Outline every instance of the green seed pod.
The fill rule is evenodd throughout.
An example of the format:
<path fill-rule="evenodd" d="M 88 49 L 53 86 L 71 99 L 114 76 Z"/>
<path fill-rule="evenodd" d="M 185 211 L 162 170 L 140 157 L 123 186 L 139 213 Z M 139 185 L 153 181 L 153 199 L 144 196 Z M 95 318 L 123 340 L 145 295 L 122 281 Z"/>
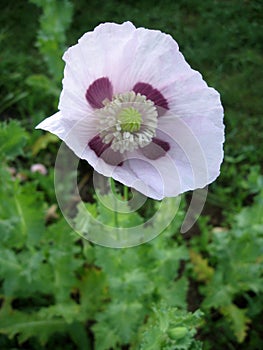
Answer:
<path fill-rule="evenodd" d="M 173 328 L 169 330 L 168 331 L 168 335 L 171 339 L 176 340 L 178 340 L 184 337 L 188 333 L 188 329 L 185 327 L 177 327 Z"/>

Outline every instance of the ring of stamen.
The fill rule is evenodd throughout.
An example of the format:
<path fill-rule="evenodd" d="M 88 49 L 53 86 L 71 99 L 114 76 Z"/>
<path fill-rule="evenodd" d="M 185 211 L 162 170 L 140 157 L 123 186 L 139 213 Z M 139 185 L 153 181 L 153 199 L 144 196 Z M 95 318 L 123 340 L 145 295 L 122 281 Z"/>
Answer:
<path fill-rule="evenodd" d="M 158 114 L 155 105 L 151 100 L 147 100 L 145 96 L 132 91 L 127 93 L 114 95 L 112 101 L 105 100 L 104 103 L 105 107 L 95 110 L 99 121 L 99 134 L 103 142 L 110 145 L 113 150 L 122 153 L 126 151 L 132 151 L 136 149 L 144 147 L 151 143 L 152 139 L 156 135 L 157 121 Z"/>

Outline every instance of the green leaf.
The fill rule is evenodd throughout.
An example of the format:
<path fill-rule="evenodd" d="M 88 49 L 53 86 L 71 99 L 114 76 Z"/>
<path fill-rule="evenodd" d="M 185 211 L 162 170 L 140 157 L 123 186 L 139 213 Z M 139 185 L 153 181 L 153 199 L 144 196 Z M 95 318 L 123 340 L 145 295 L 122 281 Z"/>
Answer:
<path fill-rule="evenodd" d="M 40 151 L 46 148 L 51 143 L 57 142 L 59 141 L 58 137 L 51 133 L 47 133 L 39 137 L 33 145 L 32 148 L 32 154 L 33 156 L 37 155 Z"/>
<path fill-rule="evenodd" d="M 194 335 L 196 334 L 196 329 L 201 323 L 202 313 L 199 311 L 192 313 L 169 307 L 163 304 L 153 308 L 154 313 L 148 318 L 146 325 L 143 326 L 141 336 L 141 343 L 140 350 L 147 350 L 164 349 L 169 350 L 189 350 L 194 348 L 199 348 L 199 342 L 194 339 Z"/>
<path fill-rule="evenodd" d="M 191 261 L 193 265 L 193 270 L 195 274 L 198 281 L 207 282 L 212 278 L 214 273 L 214 269 L 208 265 L 208 260 L 204 258 L 193 250 L 192 251 L 191 249 L 190 254 Z"/>
<path fill-rule="evenodd" d="M 89 339 L 86 331 L 85 326 L 83 323 L 75 322 L 69 326 L 69 330 L 68 331 L 70 335 L 70 336 L 77 346 L 78 348 L 78 350 L 90 350 L 92 349 L 90 340 Z"/>
<path fill-rule="evenodd" d="M 75 303 L 76 302 L 71 300 L 66 303 L 57 303 L 54 305 L 50 305 L 49 307 L 43 308 L 42 307 L 38 314 L 42 319 L 50 320 L 48 319 L 54 319 L 58 317 L 63 318 L 64 322 L 68 324 L 72 324 L 75 321 L 81 321 L 83 322 L 86 318 L 84 313 L 79 304 Z"/>
<path fill-rule="evenodd" d="M 17 121 L 12 120 L 8 123 L 0 123 L 0 161 L 5 159 L 9 160 L 13 160 L 17 156 L 23 154 L 23 148 L 26 143 L 28 137 L 27 134 Z M 1 186 L 1 179 L 0 184 Z"/>
<path fill-rule="evenodd" d="M 115 331 L 115 330 L 112 329 L 110 324 L 105 323 L 101 324 L 103 325 L 95 324 L 92 328 L 95 334 L 95 349 L 98 350 L 103 350 L 116 349 L 116 345 L 118 344 L 119 340 L 119 338 Z"/>
<path fill-rule="evenodd" d="M 39 244 L 45 230 L 44 221 L 44 207 L 41 196 L 38 194 L 31 194 L 35 190 L 35 186 L 30 183 L 23 187 L 22 191 L 14 194 L 14 198 L 16 211 L 19 218 L 19 226 L 21 235 L 27 237 L 27 245 L 32 246 Z M 36 201 L 38 201 L 38 205 L 36 207 Z"/>
<path fill-rule="evenodd" d="M 119 340 L 121 344 L 128 344 L 136 333 L 139 326 L 143 321 L 145 313 L 142 305 L 138 302 L 127 303 L 123 302 L 116 301 L 112 301 L 103 312 L 97 314 L 96 319 L 97 323 L 93 327 L 95 334 L 95 338 L 98 339 L 98 335 L 101 335 L 103 331 L 106 332 L 109 328 L 113 331 L 115 335 L 115 339 Z M 110 346 L 104 349 L 110 349 Z"/>
<path fill-rule="evenodd" d="M 37 90 L 41 91 L 46 94 L 56 96 L 54 97 L 58 97 L 60 93 L 60 91 L 48 77 L 42 74 L 36 74 L 29 76 L 26 80 L 26 84 L 27 84 Z"/>
<path fill-rule="evenodd" d="M 19 288 L 20 283 L 22 283 L 21 272 L 22 274 L 23 269 L 18 258 L 15 253 L 12 250 L 6 249 L 0 246 L 0 278 L 4 280 L 3 285 L 3 289 L 6 296 L 12 296 L 14 292 L 17 288 Z"/>
<path fill-rule="evenodd" d="M 103 301 L 105 300 L 108 295 L 106 287 L 106 283 L 105 274 L 100 270 L 93 268 L 85 270 L 81 280 L 78 285 L 80 296 L 80 301 L 81 307 L 89 319 L 94 319 L 95 313 L 102 308 Z"/>
<path fill-rule="evenodd" d="M 103 201 L 99 200 L 97 204 L 98 215 L 97 217 L 98 221 L 99 221 L 110 226 L 116 227 L 115 216 L 114 211 L 110 209 L 108 209 L 112 207 L 112 197 L 109 195 L 105 195 L 100 197 L 104 200 Z M 131 209 L 128 204 L 128 203 L 123 202 L 122 205 L 122 211 L 126 211 L 125 212 L 117 213 L 119 227 L 133 227 L 141 224 L 143 221 L 142 217 L 135 211 L 131 211 Z"/>
<path fill-rule="evenodd" d="M 252 321 L 246 316 L 247 310 L 245 309 L 241 309 L 236 306 L 237 305 L 231 304 L 227 306 L 222 308 L 221 309 L 222 314 L 226 316 L 229 320 L 231 324 L 231 326 L 234 332 L 239 343 L 243 342 L 247 334 L 248 328 L 248 324 Z"/>
<path fill-rule="evenodd" d="M 181 278 L 175 281 L 164 281 L 161 283 L 159 283 L 157 289 L 160 296 L 162 300 L 164 300 L 168 305 L 185 309 L 187 308 L 187 295 L 189 284 L 188 280 L 186 276 L 182 276 Z"/>
<path fill-rule="evenodd" d="M 41 344 L 44 345 L 48 340 L 52 334 L 59 332 L 64 332 L 67 330 L 67 326 L 64 320 L 59 318 L 55 319 L 43 319 L 38 313 L 30 314 L 25 313 L 5 308 L 0 311 L 0 333 L 8 335 L 9 338 L 14 338 L 17 334 L 18 336 L 19 343 L 22 343 L 32 337 L 37 337 Z"/>
<path fill-rule="evenodd" d="M 61 59 L 65 46 L 66 38 L 65 33 L 71 22 L 73 15 L 73 7 L 70 1 L 67 0 L 55 1 L 31 0 L 31 2 L 42 8 L 43 12 L 40 18 L 40 27 L 38 34 L 37 45 L 47 64 L 48 70 L 55 82 L 59 82 L 62 77 L 64 63 Z"/>

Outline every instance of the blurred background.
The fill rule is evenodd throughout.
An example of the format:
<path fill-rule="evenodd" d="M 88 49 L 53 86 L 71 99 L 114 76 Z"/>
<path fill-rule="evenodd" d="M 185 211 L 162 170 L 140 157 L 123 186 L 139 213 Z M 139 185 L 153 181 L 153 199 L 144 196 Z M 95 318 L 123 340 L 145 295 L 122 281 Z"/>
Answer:
<path fill-rule="evenodd" d="M 259 0 L 212 0 L 116 1 L 52 0 L 8 1 L 2 0 L 0 16 L 0 97 L 0 349 L 81 349 L 85 350 L 130 349 L 156 350 L 161 349 L 244 349 L 258 350 L 263 348 L 262 329 L 263 303 L 263 179 L 262 174 L 263 154 L 262 137 L 263 85 L 263 2 Z M 183 195 L 179 212 L 172 223 L 160 236 L 149 243 L 135 248 L 119 250 L 96 246 L 80 238 L 68 225 L 58 209 L 54 189 L 54 165 L 60 142 L 55 136 L 34 129 L 39 122 L 56 111 L 61 88 L 64 64 L 61 57 L 67 47 L 76 43 L 81 35 L 105 21 L 121 23 L 129 19 L 138 27 L 157 29 L 172 35 L 192 68 L 200 71 L 208 84 L 220 92 L 225 112 L 226 136 L 225 157 L 220 176 L 209 188 L 208 198 L 202 215 L 190 231 L 182 236 L 180 229 L 191 194 Z M 109 216 L 105 209 L 95 202 L 91 188 L 84 194 L 88 210 L 106 222 Z M 143 218 L 152 216 L 158 205 L 149 199 L 144 208 L 132 218 L 131 223 L 141 222 Z M 87 163 L 81 162 L 79 169 L 80 177 L 88 186 L 92 170 Z M 78 213 L 79 222 L 82 214 Z"/>

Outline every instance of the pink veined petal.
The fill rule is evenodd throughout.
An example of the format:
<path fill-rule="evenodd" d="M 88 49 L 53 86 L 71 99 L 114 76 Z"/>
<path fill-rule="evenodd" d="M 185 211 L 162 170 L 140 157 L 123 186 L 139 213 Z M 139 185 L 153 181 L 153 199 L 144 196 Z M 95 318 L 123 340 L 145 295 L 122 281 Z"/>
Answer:
<path fill-rule="evenodd" d="M 223 124 L 223 109 L 222 108 L 215 108 L 212 114 L 213 119 L 201 115 L 191 116 L 183 118 L 184 126 L 181 130 L 185 130 L 189 129 L 193 135 L 195 140 L 197 140 L 199 144 L 198 152 L 192 151 L 193 155 L 195 153 L 200 156 L 195 156 L 191 162 L 196 175 L 196 181 L 199 185 L 200 188 L 214 181 L 220 174 L 220 167 L 223 160 L 224 127 Z M 206 161 L 207 169 L 207 177 L 203 175 L 198 162 L 201 157 L 201 151 Z M 168 132 L 170 122 L 174 121 L 172 117 L 171 119 L 163 122 L 162 128 Z M 186 137 L 182 131 L 181 137 Z M 175 134 L 173 130 L 170 134 Z M 175 153 L 172 157 L 176 157 Z M 192 141 L 193 144 L 196 141 Z"/>
<path fill-rule="evenodd" d="M 65 53 L 63 57 L 67 65 L 71 66 L 78 75 L 80 80 L 86 88 L 95 80 L 100 77 L 110 75 L 112 70 L 116 70 L 116 64 L 120 58 L 123 46 L 129 39 L 130 36 L 136 29 L 131 22 L 126 22 L 120 25 L 113 23 L 105 23 L 96 27 L 93 32 L 85 33 L 79 40 L 77 44 L 69 48 Z"/>
<path fill-rule="evenodd" d="M 70 125 L 68 120 L 65 120 L 62 116 L 61 112 L 58 112 L 53 115 L 45 119 L 40 123 L 36 126 L 36 129 L 40 129 L 51 132 L 63 140 L 65 136 L 68 132 L 72 125 Z"/>
<path fill-rule="evenodd" d="M 220 121 L 219 126 L 222 126 L 222 118 L 218 119 L 219 118 L 215 115 L 215 111 L 222 110 L 222 106 L 219 93 L 215 89 L 208 87 L 206 83 L 202 78 L 201 74 L 195 71 L 194 70 L 192 76 L 182 80 L 175 81 L 167 86 L 164 91 L 169 101 L 170 110 L 169 113 L 182 118 L 193 116 L 202 116 L 208 118 L 212 120 L 216 123 L 218 120 Z M 220 114 L 223 116 L 223 113 Z"/>
<path fill-rule="evenodd" d="M 48 131 L 54 134 L 64 141 L 67 145 L 79 158 L 83 158 L 83 152 L 87 153 L 85 150 L 89 141 L 97 134 L 97 121 L 92 116 L 83 118 L 81 120 L 77 120 L 74 118 L 71 120 L 63 117 L 61 112 L 57 112 L 57 113 L 46 119 L 39 124 L 36 128 Z M 89 147 L 89 153 L 92 155 L 94 152 Z M 86 156 L 85 160 L 89 161 L 88 157 Z"/>
<path fill-rule="evenodd" d="M 181 77 L 186 77 L 193 74 L 191 67 L 187 64 L 182 55 L 178 50 L 178 44 L 168 35 L 156 30 L 150 30 L 142 28 L 138 28 L 127 43 L 123 53 L 122 60 L 118 68 L 119 75 L 116 81 L 113 81 L 113 85 L 117 87 L 118 92 L 124 90 L 128 91 L 132 89 L 136 83 L 141 82 L 149 84 L 154 88 L 159 90 L 166 100 L 167 99 L 163 91 L 168 84 Z"/>
<path fill-rule="evenodd" d="M 111 76 L 116 75 L 116 69 L 120 64 L 123 48 L 131 35 L 135 29 L 132 23 L 126 22 L 120 25 L 112 23 L 101 24 L 92 32 L 85 33 L 79 40 L 78 44 L 71 47 L 65 52 L 63 58 L 66 63 L 64 71 L 63 88 L 60 98 L 59 105 L 59 110 L 62 110 L 63 117 L 71 119 L 71 110 L 78 110 L 80 114 L 74 114 L 80 119 L 92 108 L 85 98 L 87 90 L 92 83 L 98 79 L 104 77 L 108 77 L 111 82 L 112 80 Z"/>
<path fill-rule="evenodd" d="M 144 194 L 154 199 L 160 200 L 166 197 L 177 195 L 180 193 L 181 186 L 180 179 L 177 169 L 173 161 L 170 157 L 168 151 L 164 156 L 154 160 L 144 156 L 140 150 L 137 150 L 133 152 L 129 161 L 128 160 L 129 167 L 136 176 L 141 182 L 145 184 L 145 190 Z M 140 190 L 135 183 L 134 188 L 139 191 Z"/>
<path fill-rule="evenodd" d="M 133 170 L 130 166 L 130 162 L 134 159 L 138 161 L 138 157 L 135 152 L 127 156 L 128 157 L 123 163 L 122 167 L 115 167 L 111 175 L 112 178 L 127 186 L 132 188 L 138 191 L 144 195 L 151 198 L 158 200 L 164 198 L 159 192 L 155 185 L 153 187 L 148 183 L 143 180 L 145 179 L 140 178 L 137 173 L 133 171 Z M 156 184 L 160 180 L 158 176 L 159 174 L 153 171 L 153 175 L 155 179 Z M 145 163 L 143 162 L 138 165 L 142 166 L 142 170 L 145 170 Z M 141 155 L 138 156 L 141 157 Z M 150 166 L 152 165 L 147 165 Z"/>
<path fill-rule="evenodd" d="M 158 192 L 160 199 L 165 197 L 176 196 L 186 191 L 204 187 L 216 179 L 220 172 L 220 167 L 223 157 L 223 153 L 224 131 L 223 126 L 218 126 L 222 121 L 223 110 L 217 109 L 217 121 L 213 122 L 208 118 L 204 117 L 195 118 L 191 117 L 182 119 L 169 115 L 159 119 L 159 125 L 157 134 L 158 138 L 165 142 L 169 143 L 170 149 L 164 156 L 157 159 L 150 159 L 144 156 L 140 151 L 136 151 L 137 155 L 133 154 L 135 158 L 129 162 L 129 166 L 136 175 L 151 188 Z"/>

